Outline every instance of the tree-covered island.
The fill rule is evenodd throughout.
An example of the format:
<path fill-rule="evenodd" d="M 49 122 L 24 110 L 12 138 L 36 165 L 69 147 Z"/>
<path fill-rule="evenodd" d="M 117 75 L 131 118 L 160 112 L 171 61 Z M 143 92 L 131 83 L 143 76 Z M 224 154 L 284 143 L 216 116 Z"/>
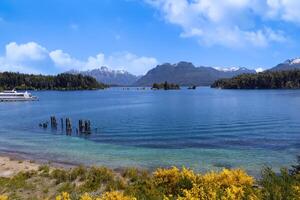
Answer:
<path fill-rule="evenodd" d="M 152 89 L 157 90 L 163 89 L 164 90 L 179 90 L 180 88 L 181 87 L 177 84 L 169 83 L 166 81 L 163 83 L 154 83 L 152 87 Z"/>
<path fill-rule="evenodd" d="M 267 71 L 255 74 L 245 74 L 241 75 L 228 79 L 221 79 L 214 82 L 211 86 L 212 88 L 231 89 L 300 89 L 300 70 L 290 70 L 288 71 Z"/>
<path fill-rule="evenodd" d="M 13 89 L 20 90 L 86 90 L 103 89 L 107 87 L 105 84 L 97 82 L 94 78 L 88 76 L 78 75 L 67 74 L 49 75 L 40 75 L 26 74 L 10 72 L 4 72 L 0 74 L 0 90 L 9 90 Z"/>

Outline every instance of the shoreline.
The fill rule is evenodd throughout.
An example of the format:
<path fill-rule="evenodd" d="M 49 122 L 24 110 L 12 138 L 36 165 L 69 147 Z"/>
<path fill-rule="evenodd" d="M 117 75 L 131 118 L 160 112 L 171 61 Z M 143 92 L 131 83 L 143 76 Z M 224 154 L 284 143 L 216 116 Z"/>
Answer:
<path fill-rule="evenodd" d="M 38 170 L 40 166 L 46 165 L 52 168 L 70 169 L 80 165 L 78 164 L 64 163 L 45 160 L 33 159 L 29 159 L 17 153 L 6 153 L 0 152 L 0 177 L 4 177 L 7 178 L 12 177 L 20 172 L 26 172 L 34 170 Z"/>
<path fill-rule="evenodd" d="M 16 152 L 1 152 L 0 150 L 0 178 L 10 178 L 16 175 L 20 172 L 28 172 L 33 170 L 36 171 L 42 166 L 47 166 L 51 168 L 52 169 L 58 169 L 69 170 L 81 166 L 85 168 L 99 167 L 103 167 L 111 169 L 114 172 L 118 174 L 123 173 L 126 169 L 130 168 L 132 167 L 122 167 L 113 168 L 108 166 L 102 165 L 87 165 L 79 163 L 62 162 L 44 159 L 38 159 L 24 156 L 24 154 Z M 132 169 L 133 168 L 140 170 L 145 170 L 149 172 L 153 172 L 153 171 L 158 168 L 150 168 L 134 167 L 133 165 Z"/>

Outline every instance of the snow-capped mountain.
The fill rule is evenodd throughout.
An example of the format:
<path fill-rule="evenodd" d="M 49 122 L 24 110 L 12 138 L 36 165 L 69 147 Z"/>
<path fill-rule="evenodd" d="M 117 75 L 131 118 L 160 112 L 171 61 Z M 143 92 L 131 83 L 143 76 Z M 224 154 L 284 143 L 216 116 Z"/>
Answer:
<path fill-rule="evenodd" d="M 219 71 L 226 72 L 235 72 L 239 71 L 247 73 L 248 71 L 252 73 L 254 71 L 244 67 L 212 67 L 215 69 Z"/>
<path fill-rule="evenodd" d="M 278 71 L 287 70 L 300 69 L 300 58 L 295 58 L 293 59 L 289 59 L 282 63 L 281 63 L 274 67 L 269 70 L 273 71 Z"/>
<path fill-rule="evenodd" d="M 97 69 L 89 70 L 85 71 L 71 70 L 65 73 L 74 74 L 79 74 L 86 75 L 94 77 L 97 81 L 107 84 L 112 85 L 121 85 L 123 86 L 132 85 L 139 77 L 132 74 L 124 70 L 113 70 L 103 66 L 103 67 Z"/>

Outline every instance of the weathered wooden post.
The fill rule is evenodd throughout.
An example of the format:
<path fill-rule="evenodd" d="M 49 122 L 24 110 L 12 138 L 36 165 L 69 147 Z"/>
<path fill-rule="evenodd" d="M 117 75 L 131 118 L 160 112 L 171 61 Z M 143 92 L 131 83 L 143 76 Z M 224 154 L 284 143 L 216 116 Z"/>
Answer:
<path fill-rule="evenodd" d="M 79 133 L 81 133 L 85 130 L 82 129 L 84 129 L 83 120 L 79 120 Z"/>
<path fill-rule="evenodd" d="M 63 118 L 61 118 L 61 119 L 61 129 L 63 132 L 64 122 Z"/>
<path fill-rule="evenodd" d="M 90 134 L 91 133 L 90 120 L 85 120 L 85 132 L 86 134 Z"/>
<path fill-rule="evenodd" d="M 55 116 L 51 116 L 50 119 L 51 123 L 51 127 L 52 129 L 56 129 L 57 127 L 57 122 Z"/>
<path fill-rule="evenodd" d="M 66 133 L 67 135 L 71 135 L 72 131 L 72 129 L 71 120 L 68 118 L 66 118 Z"/>

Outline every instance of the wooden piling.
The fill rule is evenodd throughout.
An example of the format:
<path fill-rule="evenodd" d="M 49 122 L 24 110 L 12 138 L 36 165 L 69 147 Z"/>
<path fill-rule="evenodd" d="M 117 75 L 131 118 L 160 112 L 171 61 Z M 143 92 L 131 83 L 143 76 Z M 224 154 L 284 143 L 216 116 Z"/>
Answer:
<path fill-rule="evenodd" d="M 61 130 L 63 130 L 64 125 L 64 121 L 62 117 L 61 119 Z"/>
<path fill-rule="evenodd" d="M 79 133 L 83 133 L 84 131 L 84 129 L 83 120 L 79 120 L 79 125 L 78 123 L 79 127 L 78 126 L 79 129 Z"/>
<path fill-rule="evenodd" d="M 55 116 L 51 116 L 50 118 L 51 126 L 52 129 L 56 129 L 57 127 L 57 122 Z"/>
<path fill-rule="evenodd" d="M 71 120 L 68 118 L 66 118 L 66 133 L 67 135 L 71 135 L 72 131 L 72 127 Z"/>
<path fill-rule="evenodd" d="M 86 135 L 87 134 L 91 134 L 90 120 L 85 120 L 84 126 L 85 130 Z"/>

